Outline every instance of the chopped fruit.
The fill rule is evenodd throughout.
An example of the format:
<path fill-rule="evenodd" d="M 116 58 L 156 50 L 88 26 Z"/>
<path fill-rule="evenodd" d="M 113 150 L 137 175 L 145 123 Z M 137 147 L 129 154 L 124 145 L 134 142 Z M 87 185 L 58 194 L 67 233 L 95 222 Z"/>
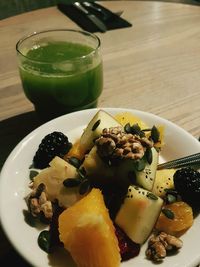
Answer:
<path fill-rule="evenodd" d="M 49 166 L 49 162 L 56 156 L 63 158 L 66 153 L 68 152 L 72 145 L 68 140 L 67 136 L 65 136 L 62 132 L 58 132 L 54 131 L 43 138 L 35 155 L 33 161 L 35 169 L 36 168 L 42 169 L 48 166 Z"/>
<path fill-rule="evenodd" d="M 159 155 L 155 148 L 152 148 L 152 164 L 146 163 L 144 170 L 140 171 L 139 170 L 136 174 L 136 180 L 137 184 L 138 184 L 144 188 L 150 191 L 152 190 L 153 185 L 156 173 L 157 166 L 158 162 L 158 155 Z"/>
<path fill-rule="evenodd" d="M 200 172 L 197 171 L 191 168 L 183 168 L 181 169 L 176 171 L 176 172 L 174 175 L 174 182 L 175 188 L 180 195 L 183 200 L 188 203 L 192 206 L 196 207 L 200 207 Z"/>
<path fill-rule="evenodd" d="M 173 203 L 164 206 L 156 224 L 156 229 L 160 231 L 166 232 L 168 234 L 176 236 L 180 236 L 193 225 L 193 215 L 192 208 L 186 203 L 181 201 Z"/>
<path fill-rule="evenodd" d="M 151 148 L 152 154 L 152 160 L 151 164 L 148 163 L 146 159 L 144 159 L 144 157 L 140 160 L 134 161 L 136 160 L 129 160 L 131 159 L 121 161 L 117 168 L 116 167 L 116 172 L 115 177 L 119 177 L 119 179 L 124 185 L 128 183 L 128 185 L 132 184 L 136 184 L 142 187 L 147 190 L 151 191 L 153 186 L 154 181 L 157 167 L 158 159 L 158 152 L 153 148 Z"/>
<path fill-rule="evenodd" d="M 66 158 L 66 160 L 70 157 L 74 157 L 80 159 L 78 160 L 82 160 L 83 159 L 85 155 L 83 150 L 81 148 L 80 144 L 80 140 L 79 140 L 75 142 L 69 151 L 64 157 L 65 160 Z"/>
<path fill-rule="evenodd" d="M 43 169 L 38 175 L 34 177 L 33 184 L 33 188 L 35 189 L 36 188 L 42 183 L 46 186 L 46 190 L 45 190 L 47 197 L 50 201 L 53 201 L 58 200 L 60 208 L 61 207 L 68 207 L 75 203 L 75 202 L 81 198 L 78 187 L 68 188 L 64 187 L 63 182 L 65 179 L 70 178 L 74 178 L 78 177 L 78 173 L 76 168 L 64 160 L 56 156 L 50 163 L 50 167 Z"/>
<path fill-rule="evenodd" d="M 97 148 L 95 145 L 87 155 L 86 155 L 82 165 L 81 168 L 83 167 L 85 170 L 91 181 L 91 182 L 99 184 L 104 184 L 112 178 L 114 177 L 114 169 L 103 161 L 99 156 L 97 152 Z"/>
<path fill-rule="evenodd" d="M 141 129 L 146 129 L 148 128 L 147 124 L 144 123 L 146 122 L 144 122 L 139 118 L 134 115 L 130 112 L 125 112 L 115 115 L 115 118 L 120 124 L 124 126 L 129 123 L 130 123 L 130 125 L 138 124 L 139 125 Z"/>
<path fill-rule="evenodd" d="M 93 146 L 94 144 L 94 140 L 99 137 L 102 132 L 104 128 L 114 127 L 121 126 L 121 125 L 116 119 L 106 112 L 101 110 L 96 113 L 96 114 L 89 123 L 87 127 L 84 131 L 80 139 L 80 141 L 81 149 L 85 152 L 89 151 Z"/>
<path fill-rule="evenodd" d="M 144 243 L 150 234 L 159 215 L 163 202 L 163 200 L 152 193 L 144 189 L 140 188 L 136 186 L 129 186 L 127 195 L 116 217 L 115 222 L 127 235 L 130 239 L 136 243 L 140 244 Z"/>
<path fill-rule="evenodd" d="M 104 266 L 109 267 L 119 267 L 121 258 L 120 256 L 117 238 L 115 234 L 115 229 L 111 220 L 107 209 L 105 206 L 102 194 L 99 189 L 93 189 L 90 193 L 71 207 L 65 210 L 59 217 L 59 225 L 60 239 L 64 244 L 65 249 L 69 251 L 71 255 L 78 267 L 100 267 Z"/>
<path fill-rule="evenodd" d="M 140 245 L 135 243 L 126 235 L 122 229 L 120 229 L 116 224 L 115 228 L 116 230 L 115 232 L 118 239 L 118 240 L 122 261 L 125 261 L 130 259 L 138 255 L 140 251 Z"/>
<path fill-rule="evenodd" d="M 155 180 L 153 185 L 152 192 L 158 196 L 159 196 L 163 198 L 166 194 L 166 189 L 174 189 L 174 187 L 173 176 L 176 170 L 174 169 L 165 169 L 163 170 L 157 170 Z"/>

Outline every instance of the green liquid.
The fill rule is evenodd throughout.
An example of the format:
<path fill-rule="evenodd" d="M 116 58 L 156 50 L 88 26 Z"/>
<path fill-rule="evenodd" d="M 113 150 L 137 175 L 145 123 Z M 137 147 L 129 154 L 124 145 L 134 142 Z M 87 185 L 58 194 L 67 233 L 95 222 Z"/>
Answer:
<path fill-rule="evenodd" d="M 97 100 L 101 93 L 103 85 L 102 63 L 100 59 L 89 56 L 84 59 L 84 64 L 77 59 L 78 57 L 90 54 L 93 50 L 91 47 L 83 45 L 63 42 L 58 42 L 50 43 L 50 42 L 43 46 L 33 48 L 26 53 L 26 58 L 21 64 L 20 69 L 20 73 L 25 93 L 28 98 L 35 106 L 36 111 L 41 115 L 42 114 L 51 118 L 73 111 L 97 106 Z M 71 64 L 68 60 L 71 60 L 76 63 Z M 39 62 L 46 62 L 43 64 Z"/>

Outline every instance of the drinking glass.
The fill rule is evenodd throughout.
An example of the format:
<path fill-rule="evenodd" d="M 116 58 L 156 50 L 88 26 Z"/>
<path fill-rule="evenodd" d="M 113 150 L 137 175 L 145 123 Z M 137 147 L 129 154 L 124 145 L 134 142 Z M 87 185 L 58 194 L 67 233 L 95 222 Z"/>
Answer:
<path fill-rule="evenodd" d="M 100 40 L 96 35 L 89 32 L 69 29 L 58 29 L 36 32 L 18 41 L 16 47 L 19 65 L 19 70 L 22 83 L 25 94 L 30 101 L 34 104 L 36 111 L 42 120 L 48 120 L 67 113 L 79 110 L 96 107 L 103 88 L 103 73 L 102 60 L 100 48 L 101 45 Z"/>

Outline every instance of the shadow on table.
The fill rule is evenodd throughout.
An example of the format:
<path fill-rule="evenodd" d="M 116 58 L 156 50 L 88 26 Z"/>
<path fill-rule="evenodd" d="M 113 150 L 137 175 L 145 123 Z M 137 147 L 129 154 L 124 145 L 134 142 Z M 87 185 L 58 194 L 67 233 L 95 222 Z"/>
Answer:
<path fill-rule="evenodd" d="M 1 121 L 0 124 L 0 171 L 6 159 L 15 146 L 28 134 L 43 123 L 37 118 L 36 114 L 34 111 L 26 113 Z M 25 261 L 22 258 L 14 249 L 3 232 L 3 231 L 0 225 L 0 266 L 11 266 L 30 267 L 30 265 Z"/>
<path fill-rule="evenodd" d="M 34 111 L 26 113 L 1 121 L 0 124 L 0 171 L 6 159 L 15 146 L 28 134 L 43 123 L 43 122 L 39 120 L 35 112 Z"/>
<path fill-rule="evenodd" d="M 1 254 L 0 261 L 0 266 L 5 267 L 12 266 L 27 267 L 31 267 L 31 265 L 30 265 L 21 257 L 19 255 L 14 249 L 10 248 L 10 250 L 6 251 L 8 252 L 3 255 L 3 257 Z M 0 230 L 1 232 L 1 228 Z M 1 241 L 2 243 L 2 240 Z"/>

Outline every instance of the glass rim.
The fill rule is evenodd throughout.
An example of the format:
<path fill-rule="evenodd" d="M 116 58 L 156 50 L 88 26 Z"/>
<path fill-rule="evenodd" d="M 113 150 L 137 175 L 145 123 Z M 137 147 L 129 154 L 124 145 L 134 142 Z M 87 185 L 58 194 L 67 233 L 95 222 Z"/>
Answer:
<path fill-rule="evenodd" d="M 43 61 L 35 59 L 30 58 L 23 53 L 21 52 L 19 48 L 22 43 L 28 39 L 33 37 L 34 36 L 39 35 L 44 33 L 53 32 L 68 32 L 81 33 L 81 34 L 89 36 L 95 39 L 96 39 L 97 43 L 96 47 L 89 53 L 85 55 L 81 56 L 78 56 L 72 59 L 67 59 L 60 62 L 69 62 L 76 61 L 78 60 L 87 58 L 91 56 L 96 53 L 97 50 L 99 50 L 101 43 L 100 39 L 96 34 L 88 32 L 83 30 L 70 29 L 66 29 L 62 28 L 64 29 L 49 29 L 41 31 L 36 31 L 29 34 L 21 38 L 16 44 L 16 49 L 17 53 L 18 53 L 25 58 L 30 61 L 39 63 L 50 64 L 55 62 L 53 61 Z"/>

